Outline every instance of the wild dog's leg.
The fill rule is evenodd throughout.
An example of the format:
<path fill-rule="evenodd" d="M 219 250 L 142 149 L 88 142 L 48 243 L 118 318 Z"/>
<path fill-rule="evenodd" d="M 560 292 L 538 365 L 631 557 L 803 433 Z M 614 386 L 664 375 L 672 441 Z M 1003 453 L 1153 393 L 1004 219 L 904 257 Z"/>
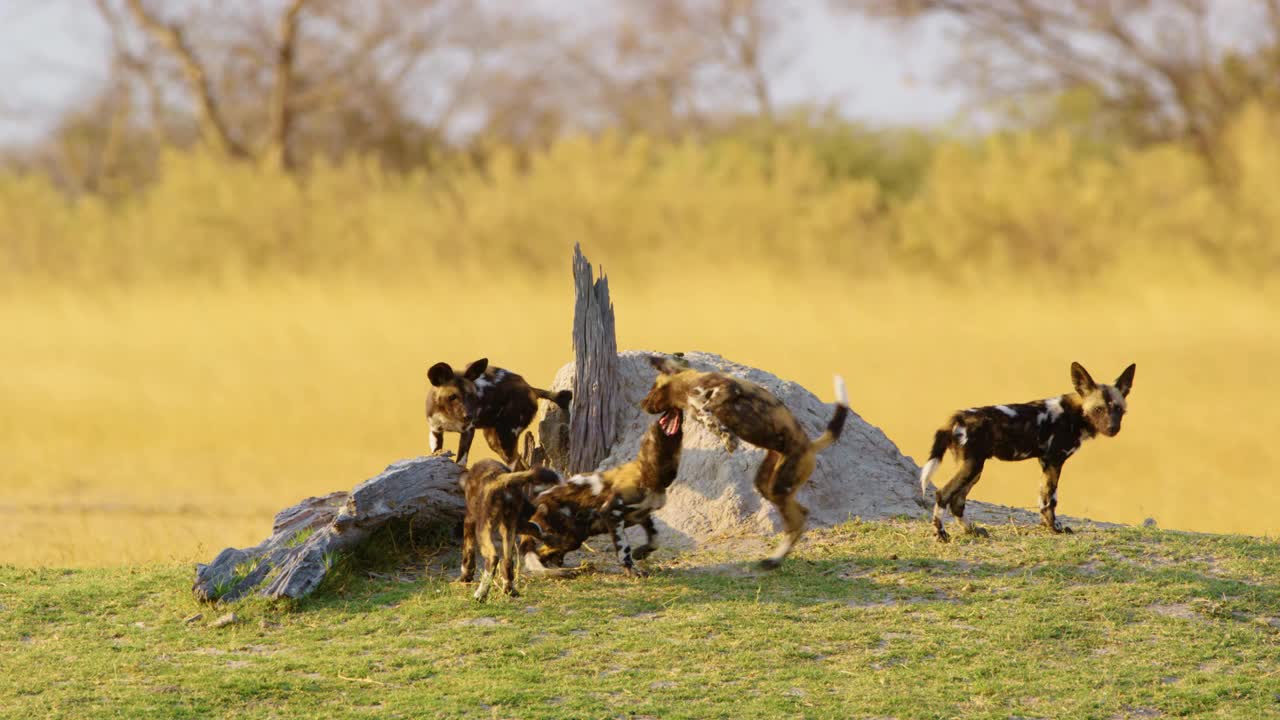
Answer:
<path fill-rule="evenodd" d="M 760 568 L 767 570 L 772 570 L 780 567 L 785 557 L 789 554 L 804 532 L 809 511 L 795 500 L 793 494 L 777 500 L 771 500 L 778 508 L 784 520 L 784 536 L 779 547 L 771 557 L 766 558 L 760 562 Z"/>
<path fill-rule="evenodd" d="M 512 465 L 518 457 L 518 442 L 521 428 L 484 428 L 484 436 L 488 444 L 504 463 Z"/>
<path fill-rule="evenodd" d="M 760 562 L 761 568 L 769 570 L 778 568 L 804 533 L 809 511 L 795 500 L 795 493 L 811 474 L 815 464 L 815 458 L 812 452 L 807 451 L 800 454 L 787 457 L 776 470 L 766 498 L 777 507 L 783 517 L 785 534 L 780 545 L 773 555 Z"/>
<path fill-rule="evenodd" d="M 758 469 L 754 482 L 755 487 L 762 497 L 769 497 L 777 469 L 783 458 L 782 454 L 772 450 L 768 450 Z"/>
<path fill-rule="evenodd" d="M 642 560 L 649 556 L 656 548 L 657 529 L 652 517 L 646 517 L 639 523 L 646 533 L 646 540 L 645 544 L 634 549 L 632 553 L 633 559 L 637 561 Z"/>
<path fill-rule="evenodd" d="M 502 574 L 505 594 L 511 597 L 515 597 L 519 595 L 515 585 L 515 562 L 516 541 L 514 529 L 510 523 L 504 522 L 499 529 L 502 546 Z"/>
<path fill-rule="evenodd" d="M 466 465 L 471 445 L 474 438 L 474 429 L 469 429 L 461 432 L 459 443 L 459 448 L 458 455 L 455 462 L 465 467 Z"/>
<path fill-rule="evenodd" d="M 984 460 L 978 460 L 973 463 L 972 473 L 963 486 L 953 493 L 950 499 L 950 509 L 954 516 L 962 525 L 967 533 L 983 537 L 989 537 L 988 531 L 984 528 L 978 526 L 964 517 L 967 495 L 980 479 L 985 462 Z"/>
<path fill-rule="evenodd" d="M 429 446 L 432 454 L 443 452 L 444 448 L 444 438 L 443 431 L 432 427 L 429 434 Z"/>
<path fill-rule="evenodd" d="M 485 519 L 477 523 L 478 539 L 485 562 L 485 568 L 482 574 L 477 588 L 473 597 L 478 601 L 486 600 L 497 564 L 497 552 L 492 539 L 492 529 Z"/>
<path fill-rule="evenodd" d="M 944 529 L 943 518 L 945 509 L 952 504 L 952 499 L 959 493 L 962 499 L 974 483 L 969 480 L 982 471 L 981 467 L 985 459 L 976 461 L 970 458 L 961 458 L 961 463 L 952 479 L 944 486 L 935 491 L 935 505 L 933 511 L 933 523 L 937 540 L 941 542 L 948 542 L 950 538 Z"/>
<path fill-rule="evenodd" d="M 525 569 L 532 574 L 538 574 L 545 570 L 538 552 L 539 539 L 536 535 L 526 532 L 522 532 L 519 537 L 518 551 L 519 555 L 523 560 Z"/>
<path fill-rule="evenodd" d="M 522 427 L 513 427 L 511 428 L 499 428 L 497 431 L 499 438 L 501 450 L 506 462 L 510 464 L 515 462 L 519 455 L 518 449 L 519 439 Z"/>
<path fill-rule="evenodd" d="M 607 523 L 614 550 L 624 568 L 624 574 L 633 577 L 643 577 L 646 573 L 636 568 L 630 546 L 623 532 L 621 523 L 616 523 L 611 520 Z"/>
<path fill-rule="evenodd" d="M 463 535 L 461 569 L 458 581 L 464 583 L 472 582 L 474 578 L 476 547 L 476 520 L 472 513 L 468 513 L 463 522 Z"/>
<path fill-rule="evenodd" d="M 730 389 L 722 387 L 712 388 L 700 387 L 694 389 L 688 396 L 689 406 L 697 420 L 713 433 L 719 437 L 727 452 L 733 453 L 737 448 L 739 443 L 737 436 L 729 430 L 716 414 L 730 398 Z"/>
<path fill-rule="evenodd" d="M 1071 528 L 1061 525 L 1056 519 L 1057 490 L 1063 462 L 1055 459 L 1041 459 L 1041 465 L 1044 475 L 1042 487 L 1040 493 L 1040 510 L 1042 517 L 1042 524 L 1055 533 L 1072 533 Z"/>

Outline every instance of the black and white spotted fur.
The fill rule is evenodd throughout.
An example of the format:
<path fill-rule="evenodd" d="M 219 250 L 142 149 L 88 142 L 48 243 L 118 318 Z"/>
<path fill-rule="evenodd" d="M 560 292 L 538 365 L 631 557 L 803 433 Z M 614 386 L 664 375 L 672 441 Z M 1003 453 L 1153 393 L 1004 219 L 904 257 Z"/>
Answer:
<path fill-rule="evenodd" d="M 1044 473 L 1039 505 L 1043 524 L 1055 533 L 1072 532 L 1059 524 L 1056 517 L 1057 489 L 1062 466 L 1081 446 L 1084 441 L 1099 435 L 1114 436 L 1119 432 L 1136 367 L 1130 364 L 1111 386 L 1096 384 L 1082 365 L 1073 362 L 1071 371 L 1075 392 L 1033 402 L 972 408 L 955 412 L 936 433 L 930 456 L 921 473 L 921 489 L 926 498 L 931 479 L 946 451 L 952 449 L 960 465 L 954 477 L 935 493 L 933 521 L 938 541 L 946 542 L 949 538 L 943 527 L 943 513 L 948 508 L 968 532 L 986 536 L 986 531 L 965 520 L 964 513 L 967 494 L 979 480 L 985 463 L 990 458 L 1007 461 L 1037 458 Z"/>

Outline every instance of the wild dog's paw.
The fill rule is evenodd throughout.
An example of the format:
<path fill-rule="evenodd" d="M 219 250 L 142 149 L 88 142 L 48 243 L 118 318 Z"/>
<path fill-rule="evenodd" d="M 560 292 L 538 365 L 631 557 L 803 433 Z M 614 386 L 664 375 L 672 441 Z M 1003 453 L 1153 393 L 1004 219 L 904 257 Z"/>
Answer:
<path fill-rule="evenodd" d="M 982 538 L 990 538 L 990 533 L 986 528 L 975 525 L 971 525 L 966 528 L 967 533 Z"/>
<path fill-rule="evenodd" d="M 632 558 L 637 561 L 645 559 L 654 552 L 655 548 L 651 545 L 647 544 L 635 548 L 632 552 Z"/>
<path fill-rule="evenodd" d="M 783 560 L 776 558 L 769 557 L 759 561 L 758 566 L 761 570 L 771 571 L 780 568 Z"/>
<path fill-rule="evenodd" d="M 636 579 L 644 578 L 648 577 L 648 572 L 638 567 L 634 567 L 624 571 L 627 576 Z"/>
<path fill-rule="evenodd" d="M 950 536 L 945 530 L 938 528 L 935 534 L 937 542 L 944 543 L 950 543 Z"/>
<path fill-rule="evenodd" d="M 1074 534 L 1074 531 L 1071 527 L 1063 525 L 1059 525 L 1058 530 L 1063 534 Z"/>

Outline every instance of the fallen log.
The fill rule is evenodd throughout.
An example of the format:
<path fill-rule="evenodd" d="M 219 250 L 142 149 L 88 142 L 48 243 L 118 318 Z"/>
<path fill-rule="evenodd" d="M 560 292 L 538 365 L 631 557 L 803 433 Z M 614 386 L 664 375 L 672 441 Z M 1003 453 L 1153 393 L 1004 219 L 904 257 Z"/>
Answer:
<path fill-rule="evenodd" d="M 463 469 L 446 454 L 396 462 L 376 476 L 359 484 L 350 492 L 336 492 L 320 497 L 309 498 L 276 514 L 271 536 L 255 547 L 242 549 L 226 548 L 209 564 L 197 564 L 193 591 L 199 601 L 236 601 L 254 591 L 267 598 L 303 598 L 319 586 L 332 566 L 336 553 L 351 549 L 391 522 L 410 522 L 421 526 L 440 521 L 457 522 L 463 518 L 465 507 L 458 481 Z"/>

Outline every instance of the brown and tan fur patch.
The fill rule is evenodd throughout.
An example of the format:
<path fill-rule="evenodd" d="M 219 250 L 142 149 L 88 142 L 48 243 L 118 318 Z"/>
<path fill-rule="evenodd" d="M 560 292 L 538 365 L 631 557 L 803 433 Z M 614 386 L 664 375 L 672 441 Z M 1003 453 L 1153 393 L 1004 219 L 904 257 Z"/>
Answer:
<path fill-rule="evenodd" d="M 1071 374 L 1075 392 L 1032 402 L 971 408 L 953 413 L 945 425 L 936 432 L 929 459 L 921 472 L 921 488 L 926 497 L 930 479 L 948 449 L 952 450 L 960 464 L 955 476 L 944 486 L 936 491 L 933 521 L 936 538 L 944 543 L 950 539 L 943 526 L 943 514 L 948 508 L 967 532 L 986 536 L 986 531 L 965 520 L 964 515 L 967 495 L 979 480 L 986 461 L 992 458 L 1009 462 L 1037 458 L 1044 474 L 1040 495 L 1040 509 L 1043 525 L 1055 533 L 1072 532 L 1056 519 L 1057 489 L 1063 464 L 1079 449 L 1084 441 L 1098 435 L 1115 436 L 1119 431 L 1136 370 L 1135 364 L 1127 367 L 1112 385 L 1097 384 L 1081 364 L 1072 363 Z"/>
<path fill-rule="evenodd" d="M 489 445 L 505 463 L 515 463 L 518 439 L 537 413 L 539 399 L 554 402 L 567 412 L 571 397 L 571 391 L 554 392 L 532 387 L 519 375 L 504 369 L 488 366 L 488 359 L 482 358 L 468 365 L 459 375 L 445 362 L 436 363 L 428 370 L 429 388 L 425 403 L 425 412 L 429 427 L 431 453 L 443 451 L 443 432 L 460 432 L 457 462 L 465 467 L 476 428 L 482 430 Z"/>
<path fill-rule="evenodd" d="M 477 546 L 485 561 L 485 568 L 474 597 L 482 601 L 486 599 L 495 573 L 500 563 L 504 593 L 516 597 L 514 565 L 516 556 L 518 534 L 534 512 L 533 497 L 560 483 L 560 476 L 546 467 L 515 471 L 497 460 L 482 460 L 471 467 L 460 479 L 467 509 L 463 529 L 462 563 L 459 582 L 470 582 L 474 576 Z M 501 549 L 494 546 L 493 531 L 499 533 Z"/>
<path fill-rule="evenodd" d="M 824 434 L 811 440 L 787 407 L 766 389 L 754 383 L 720 373 L 699 371 L 680 366 L 668 358 L 653 356 L 649 360 L 660 371 L 641 406 L 645 411 L 657 414 L 673 409 L 691 411 L 695 417 L 723 437 L 730 452 L 738 438 L 768 451 L 755 477 L 755 488 L 778 509 L 784 521 L 785 535 L 777 553 L 761 562 L 762 567 L 770 570 L 779 566 L 803 534 L 808 512 L 795 498 L 795 494 L 808 479 L 816 465 L 816 454 L 839 439 L 848 411 L 843 381 L 837 375 L 837 406 Z"/>
<path fill-rule="evenodd" d="M 521 537 L 521 551 L 527 568 L 534 573 L 547 573 L 546 565 L 561 566 L 565 554 L 579 548 L 591 535 L 608 533 L 625 572 L 630 575 L 644 574 L 634 565 L 656 549 L 657 531 L 651 514 L 665 505 L 667 491 L 678 475 L 683 439 L 683 412 L 670 409 L 651 424 L 642 441 L 637 457 L 628 463 L 596 473 L 576 475 L 563 484 L 544 492 L 535 499 L 537 509 L 526 527 L 536 530 Z M 625 527 L 639 525 L 646 533 L 646 544 L 632 550 L 625 536 Z"/>

